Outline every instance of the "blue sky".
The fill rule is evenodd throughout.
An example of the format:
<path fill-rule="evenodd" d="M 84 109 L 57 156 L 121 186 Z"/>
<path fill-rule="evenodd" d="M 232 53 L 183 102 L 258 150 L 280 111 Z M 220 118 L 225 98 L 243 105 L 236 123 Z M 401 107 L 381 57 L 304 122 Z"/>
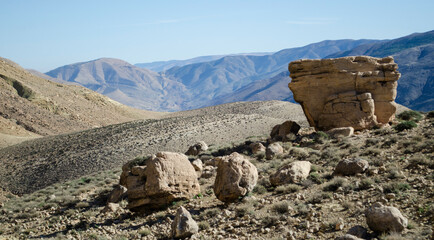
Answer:
<path fill-rule="evenodd" d="M 120 58 L 133 64 L 137 63 L 176 59 L 184 59 L 206 55 L 254 52 L 269 52 L 288 48 L 297 47 L 328 39 L 391 39 L 417 32 L 425 32 L 434 29 L 434 0 L 411 1 L 395 0 L 365 1 L 333 0 L 329 1 L 319 0 L 279 0 L 249 1 L 245 0 L 191 1 L 149 1 L 73 0 L 0 0 L 1 13 L 0 18 L 0 56 L 11 59 L 26 68 L 30 68 L 45 72 L 63 65 L 106 57 Z"/>

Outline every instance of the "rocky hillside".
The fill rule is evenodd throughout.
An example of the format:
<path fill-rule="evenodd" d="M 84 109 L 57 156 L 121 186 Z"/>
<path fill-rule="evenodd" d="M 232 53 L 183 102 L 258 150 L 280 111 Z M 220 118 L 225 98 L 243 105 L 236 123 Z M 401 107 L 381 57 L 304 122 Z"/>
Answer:
<path fill-rule="evenodd" d="M 135 109 L 125 106 L 102 95 L 80 86 L 67 85 L 50 81 L 36 76 L 23 69 L 18 65 L 6 59 L 0 58 L 0 147 L 2 147 L 34 137 L 66 133 L 76 131 L 139 119 L 152 118 L 158 117 L 163 114 Z"/>
<path fill-rule="evenodd" d="M 10 195 L 0 208 L 0 236 L 7 238 L 114 239 L 171 239 L 178 209 L 183 206 L 191 217 L 184 226 L 174 229 L 191 231 L 192 239 L 365 239 L 390 240 L 413 239 L 420 240 L 433 238 L 434 207 L 433 202 L 434 172 L 433 111 L 424 117 L 414 113 L 400 115 L 400 121 L 408 120 L 415 121 L 417 125 L 405 130 L 399 127 L 398 122 L 392 127 L 363 131 L 348 137 L 333 137 L 321 132 L 314 133 L 312 129 L 302 127 L 298 136 L 289 141 L 283 142 L 272 140 L 267 136 L 245 139 L 237 143 L 222 146 L 214 145 L 195 157 L 191 156 L 192 165 L 197 166 L 200 161 L 204 166 L 197 174 L 200 192 L 191 199 L 171 202 L 166 208 L 142 212 L 132 212 L 126 208 L 130 201 L 112 189 L 119 189 L 120 164 L 114 170 L 97 172 L 63 183 L 59 183 L 20 197 Z M 214 185 L 219 174 L 215 166 L 219 156 L 226 156 L 237 151 L 258 170 L 257 184 L 249 194 L 231 203 L 224 203 L 216 198 Z M 301 162 L 309 162 L 306 175 L 296 171 L 284 171 Z M 276 182 L 276 173 L 299 176 L 287 179 L 282 183 Z M 270 156 L 271 146 L 281 146 L 280 151 Z M 136 166 L 145 158 L 137 158 L 126 166 Z M 187 148 L 165 150 L 185 152 Z M 134 168 L 140 175 L 140 165 Z M 358 165 L 344 165 L 355 161 Z M 265 148 L 255 148 L 260 143 Z"/>
<path fill-rule="evenodd" d="M 390 41 L 370 44 L 361 45 L 351 50 L 333 54 L 327 57 L 338 57 L 364 55 L 379 57 L 393 56 L 398 64 L 402 76 L 398 83 L 398 93 L 396 101 L 412 109 L 424 111 L 429 111 L 434 109 L 434 99 L 433 95 L 434 89 L 434 31 L 423 33 L 417 33 Z"/>
<path fill-rule="evenodd" d="M 5 166 L 0 169 L 0 187 L 8 191 L 19 194 L 32 192 L 58 182 L 79 177 L 94 172 L 112 169 L 135 157 L 160 151 L 182 151 L 196 141 L 203 140 L 211 144 L 227 144 L 253 136 L 263 135 L 270 131 L 271 127 L 288 119 L 294 120 L 306 125 L 305 118 L 300 106 L 289 102 L 272 101 L 266 102 L 235 103 L 184 112 L 177 112 L 162 119 L 140 120 L 73 133 L 41 138 L 0 149 L 0 165 Z"/>

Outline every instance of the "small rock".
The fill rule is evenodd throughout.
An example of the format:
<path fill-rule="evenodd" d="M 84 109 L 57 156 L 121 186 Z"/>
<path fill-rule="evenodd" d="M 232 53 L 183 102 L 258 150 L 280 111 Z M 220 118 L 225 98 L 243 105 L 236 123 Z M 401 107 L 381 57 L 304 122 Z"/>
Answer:
<path fill-rule="evenodd" d="M 101 210 L 101 213 L 115 212 L 120 208 L 119 204 L 114 203 L 112 202 L 108 202 L 106 206 Z"/>
<path fill-rule="evenodd" d="M 393 193 L 388 193 L 385 195 L 386 199 L 390 200 L 395 199 L 396 195 Z"/>
<path fill-rule="evenodd" d="M 407 227 L 408 221 L 401 213 L 397 208 L 389 206 L 383 206 L 381 203 L 377 202 L 365 211 L 366 219 L 367 223 L 371 230 L 377 233 L 392 232 L 401 232 Z"/>
<path fill-rule="evenodd" d="M 343 137 L 352 136 L 354 133 L 354 128 L 352 127 L 342 127 L 338 128 L 334 128 L 327 131 L 326 133 L 330 136 L 335 138 L 339 137 Z"/>
<path fill-rule="evenodd" d="M 270 144 L 266 149 L 266 159 L 269 160 L 273 159 L 275 156 L 283 153 L 283 149 L 281 145 L 278 143 L 277 142 Z"/>
<path fill-rule="evenodd" d="M 199 159 L 197 159 L 192 162 L 191 163 L 193 166 L 195 170 L 195 171 L 200 172 L 202 172 L 203 168 L 203 164 L 201 160 Z"/>
<path fill-rule="evenodd" d="M 175 217 L 175 218 L 172 224 L 172 237 L 175 238 L 185 238 L 189 237 L 198 232 L 199 229 L 197 224 L 193 219 L 190 214 L 185 208 L 181 206 L 177 211 Z"/>
<path fill-rule="evenodd" d="M 272 185 L 276 186 L 289 183 L 299 183 L 307 178 L 311 169 L 311 163 L 308 161 L 296 161 L 289 164 L 283 166 L 278 169 L 275 173 L 270 176 L 270 181 Z"/>
<path fill-rule="evenodd" d="M 333 174 L 336 175 L 342 175 L 346 176 L 350 175 L 354 175 L 358 173 L 362 173 L 368 169 L 369 165 L 368 161 L 359 158 L 355 158 L 353 159 L 345 159 L 339 162 L 337 166 L 336 166 Z"/>
<path fill-rule="evenodd" d="M 203 141 L 200 141 L 198 142 L 192 146 L 191 145 L 186 153 L 185 153 L 186 155 L 195 156 L 199 155 L 200 153 L 206 151 L 208 149 L 208 145 Z"/>
<path fill-rule="evenodd" d="M 255 142 L 250 144 L 250 148 L 253 154 L 256 154 L 260 152 L 265 152 L 266 150 L 265 146 L 263 144 L 259 142 Z"/>
<path fill-rule="evenodd" d="M 348 234 L 346 234 L 343 236 L 335 238 L 335 240 L 363 240 L 365 239 L 359 238 L 358 237 Z"/>
<path fill-rule="evenodd" d="M 369 238 L 369 235 L 367 229 L 362 226 L 358 225 L 356 225 L 348 230 L 347 233 L 348 234 L 352 235 L 359 238 L 365 239 Z"/>
<path fill-rule="evenodd" d="M 121 185 L 116 185 L 113 189 L 109 196 L 107 200 L 107 203 L 116 203 L 120 201 L 120 200 L 126 196 L 127 188 Z"/>

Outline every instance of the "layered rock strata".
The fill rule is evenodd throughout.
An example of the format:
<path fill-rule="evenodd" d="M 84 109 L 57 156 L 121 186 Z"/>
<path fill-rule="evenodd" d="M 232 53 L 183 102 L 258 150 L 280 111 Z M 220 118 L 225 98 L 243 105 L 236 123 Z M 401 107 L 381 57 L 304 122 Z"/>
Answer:
<path fill-rule="evenodd" d="M 288 67 L 292 80 L 289 86 L 294 95 L 294 99 L 301 104 L 310 125 L 319 130 L 327 130 L 340 127 L 352 127 L 356 130 L 360 130 L 370 128 L 378 124 L 386 124 L 394 119 L 396 108 L 395 100 L 397 92 L 397 81 L 400 76 L 397 65 L 392 57 L 378 58 L 362 56 L 331 59 L 313 60 L 298 60 L 290 63 Z"/>

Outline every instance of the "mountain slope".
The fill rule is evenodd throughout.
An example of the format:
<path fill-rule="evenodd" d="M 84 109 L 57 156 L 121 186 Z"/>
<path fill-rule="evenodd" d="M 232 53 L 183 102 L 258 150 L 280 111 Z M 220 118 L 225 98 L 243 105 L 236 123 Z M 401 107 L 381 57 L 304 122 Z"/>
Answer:
<path fill-rule="evenodd" d="M 35 76 L 9 60 L 0 58 L 0 147 L 25 140 L 28 137 L 34 137 L 65 133 L 75 131 L 138 119 L 160 117 L 161 113 L 148 112 L 125 106 L 104 96 L 79 86 L 66 85 L 49 81 Z"/>
<path fill-rule="evenodd" d="M 396 100 L 399 103 L 416 110 L 427 111 L 434 110 L 434 59 L 434 31 L 430 31 L 425 33 L 417 33 L 389 41 L 371 44 L 362 45 L 351 50 L 328 55 L 327 58 L 331 58 L 347 56 L 364 55 L 379 57 L 383 57 L 391 55 L 395 58 L 395 62 L 397 62 L 402 76 L 398 82 L 398 94 Z"/>
<path fill-rule="evenodd" d="M 46 73 L 50 77 L 61 79 L 69 82 L 76 83 L 105 95 L 124 104 L 134 107 L 143 109 L 163 111 L 172 110 L 179 110 L 178 102 L 189 97 L 185 88 L 182 84 L 167 78 L 155 72 L 137 67 L 119 59 L 105 58 L 63 66 Z"/>

